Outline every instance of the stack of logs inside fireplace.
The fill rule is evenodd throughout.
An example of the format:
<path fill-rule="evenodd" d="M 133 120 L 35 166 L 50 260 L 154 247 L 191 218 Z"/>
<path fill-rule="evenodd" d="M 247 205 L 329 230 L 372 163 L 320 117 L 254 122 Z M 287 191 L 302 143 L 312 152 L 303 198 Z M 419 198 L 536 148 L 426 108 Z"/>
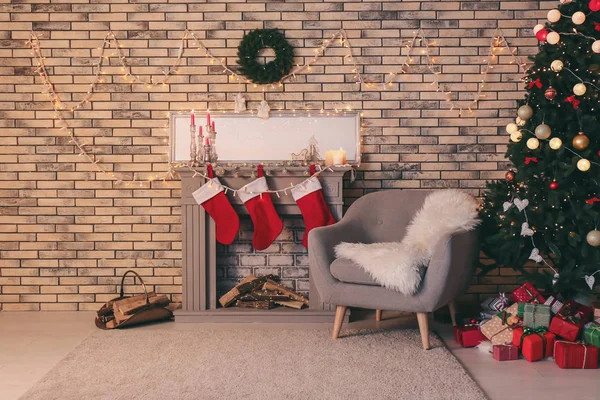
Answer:
<path fill-rule="evenodd" d="M 305 296 L 300 295 L 278 283 L 275 276 L 271 275 L 256 277 L 253 275 L 249 275 L 231 290 L 224 295 L 218 300 L 223 307 L 233 306 L 245 308 L 262 309 L 270 309 L 279 306 L 301 309 L 305 306 L 308 306 L 308 300 Z"/>

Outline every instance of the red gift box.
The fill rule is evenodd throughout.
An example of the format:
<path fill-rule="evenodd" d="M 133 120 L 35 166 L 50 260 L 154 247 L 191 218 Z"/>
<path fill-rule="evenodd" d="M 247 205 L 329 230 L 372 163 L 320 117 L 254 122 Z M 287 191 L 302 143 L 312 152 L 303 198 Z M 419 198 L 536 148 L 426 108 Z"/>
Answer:
<path fill-rule="evenodd" d="M 529 303 L 536 302 L 542 304 L 544 304 L 546 300 L 530 282 L 526 282 L 510 294 L 509 297 L 512 301 L 516 303 L 521 302 Z"/>
<path fill-rule="evenodd" d="M 565 369 L 571 368 L 580 369 L 596 369 L 598 366 L 598 352 L 599 348 L 591 345 L 587 345 L 580 343 L 575 343 L 563 341 L 556 341 L 554 345 L 554 358 L 558 367 Z"/>
<path fill-rule="evenodd" d="M 569 299 L 565 304 L 560 310 L 558 315 L 565 317 L 570 320 L 576 323 L 580 321 L 582 325 L 593 320 L 594 314 L 594 310 L 591 308 Z"/>
<path fill-rule="evenodd" d="M 549 328 L 549 332 L 553 333 L 558 336 L 567 340 L 572 341 L 576 340 L 582 328 L 582 324 L 570 321 L 561 315 L 556 315 L 551 321 Z"/>
<path fill-rule="evenodd" d="M 511 345 L 493 345 L 493 358 L 499 361 L 514 360 L 518 360 L 519 350 L 517 346 Z"/>
<path fill-rule="evenodd" d="M 545 358 L 553 356 L 553 348 L 556 337 L 553 333 L 545 332 L 538 330 L 526 328 L 518 328 L 513 331 L 513 345 L 518 346 L 525 359 L 532 362 Z"/>
<path fill-rule="evenodd" d="M 455 341 L 463 347 L 474 347 L 478 345 L 487 339 L 481 332 L 478 325 L 469 325 L 465 326 L 454 326 L 454 333 Z"/>

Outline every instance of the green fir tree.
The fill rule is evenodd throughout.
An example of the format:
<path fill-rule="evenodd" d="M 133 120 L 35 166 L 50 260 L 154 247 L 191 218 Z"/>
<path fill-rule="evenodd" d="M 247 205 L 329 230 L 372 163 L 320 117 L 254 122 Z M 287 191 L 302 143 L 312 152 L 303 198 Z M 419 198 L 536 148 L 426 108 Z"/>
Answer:
<path fill-rule="evenodd" d="M 548 14 L 548 23 L 533 28 L 539 43 L 539 52 L 532 60 L 525 82 L 527 93 L 524 100 L 520 101 L 516 121 L 507 125 L 506 130 L 510 137 L 506 155 L 516 169 L 507 172 L 506 179 L 489 183 L 482 209 L 483 252 L 496 262 L 483 268 L 484 273 L 496 267 L 508 267 L 523 272 L 523 277 L 542 289 L 567 296 L 593 291 L 600 279 L 600 273 L 593 275 L 600 267 L 600 234 L 597 230 L 600 220 L 600 0 L 564 1 Z"/>

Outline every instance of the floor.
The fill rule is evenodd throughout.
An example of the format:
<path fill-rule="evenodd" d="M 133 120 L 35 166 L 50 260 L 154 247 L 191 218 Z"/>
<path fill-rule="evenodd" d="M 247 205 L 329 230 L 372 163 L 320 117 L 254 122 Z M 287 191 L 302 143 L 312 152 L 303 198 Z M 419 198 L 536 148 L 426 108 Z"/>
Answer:
<path fill-rule="evenodd" d="M 0 312 L 0 396 L 2 400 L 17 399 L 96 328 L 93 323 L 94 314 L 86 312 Z M 489 356 L 474 349 L 464 349 L 454 343 L 451 325 L 434 323 L 432 329 L 439 334 L 452 352 L 492 400 L 508 398 L 515 399 L 539 398 L 563 400 L 575 397 L 579 400 L 597 399 L 600 392 L 600 370 L 560 370 L 552 360 L 529 363 L 523 360 L 510 362 L 498 362 Z M 415 318 L 384 312 L 384 321 L 377 324 L 372 313 L 355 313 L 359 319 L 344 326 L 352 328 L 371 328 L 377 326 L 383 328 L 416 327 Z M 189 330 L 238 328 L 246 324 L 190 324 L 164 323 L 164 329 L 176 329 Z M 251 324 L 254 329 L 279 329 L 278 324 Z M 317 325 L 297 327 L 303 329 L 319 327 L 329 330 L 329 326 Z"/>

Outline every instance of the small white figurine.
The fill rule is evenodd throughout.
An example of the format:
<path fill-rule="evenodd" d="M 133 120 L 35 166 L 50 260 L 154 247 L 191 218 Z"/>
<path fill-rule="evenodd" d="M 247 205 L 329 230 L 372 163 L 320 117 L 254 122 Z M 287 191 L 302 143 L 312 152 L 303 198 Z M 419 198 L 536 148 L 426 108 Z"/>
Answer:
<path fill-rule="evenodd" d="M 241 112 L 246 111 L 246 98 L 240 93 L 238 93 L 235 98 L 235 107 L 234 111 L 237 113 Z"/>
<path fill-rule="evenodd" d="M 262 100 L 258 108 L 257 112 L 257 116 L 262 119 L 269 119 L 269 116 L 270 108 L 268 104 L 265 100 Z"/>

